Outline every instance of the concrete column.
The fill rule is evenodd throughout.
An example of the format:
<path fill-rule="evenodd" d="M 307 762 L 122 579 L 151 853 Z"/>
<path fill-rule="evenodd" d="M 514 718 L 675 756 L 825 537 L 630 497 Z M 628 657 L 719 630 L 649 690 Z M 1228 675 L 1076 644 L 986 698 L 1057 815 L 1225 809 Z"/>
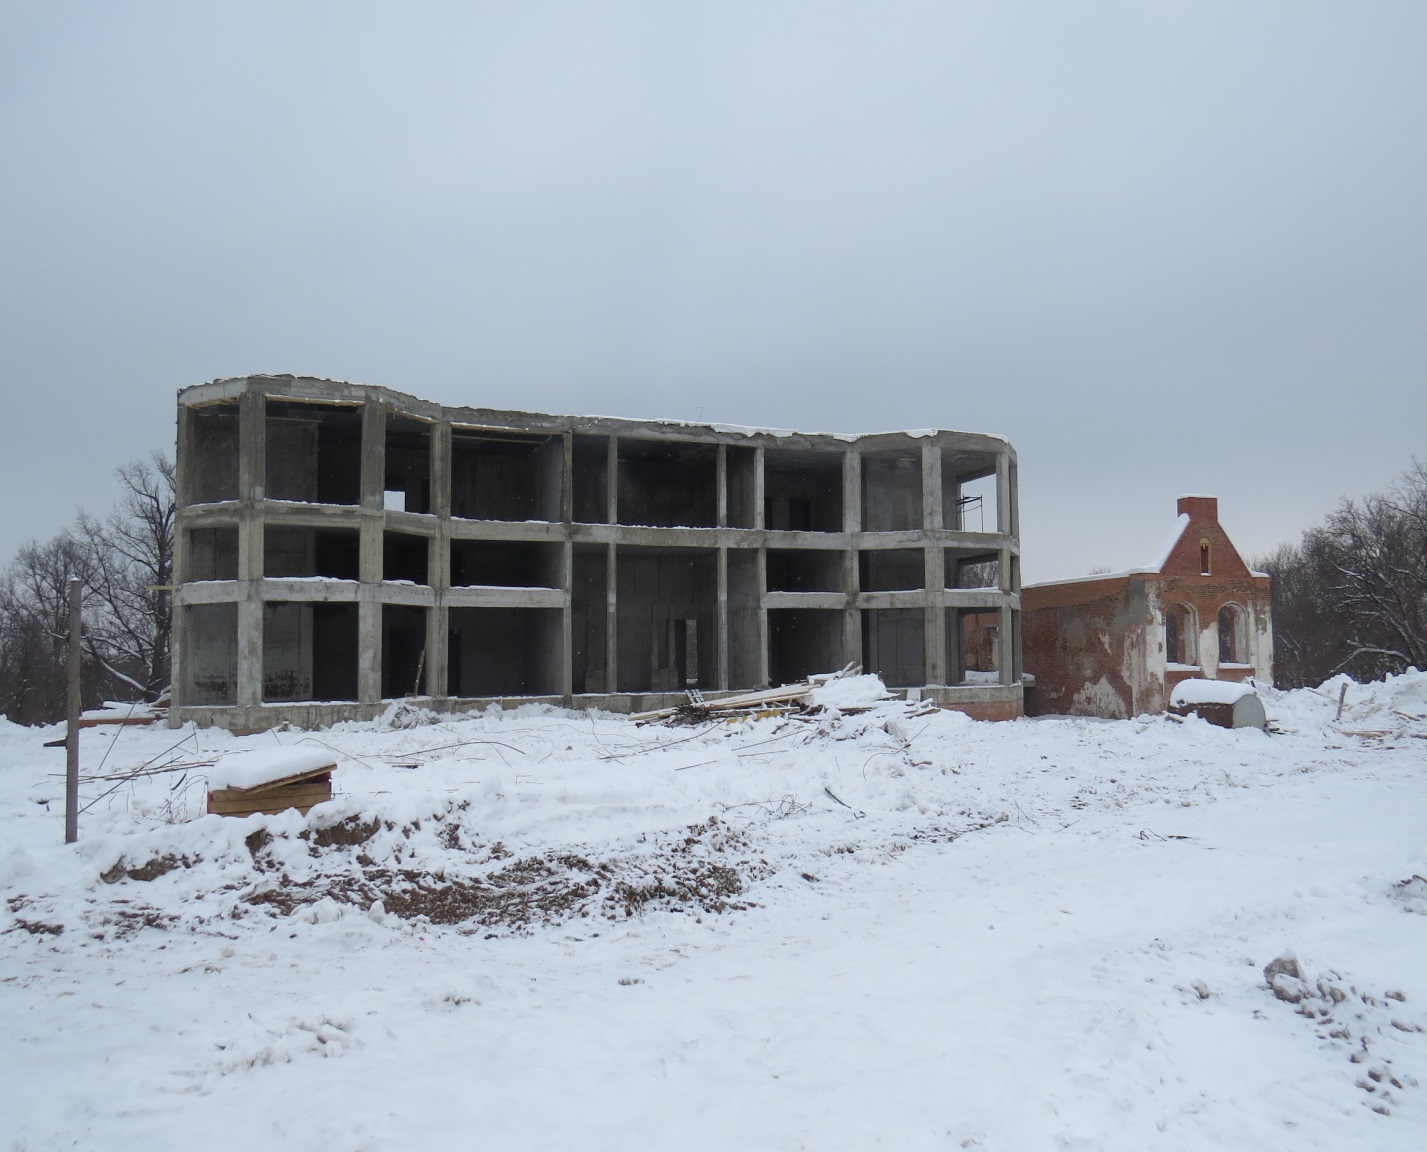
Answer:
<path fill-rule="evenodd" d="M 849 448 L 844 455 L 843 480 L 843 511 L 844 531 L 850 534 L 860 533 L 862 529 L 862 456 L 856 448 Z M 856 541 L 851 543 L 855 547 Z"/>
<path fill-rule="evenodd" d="M 181 510 L 192 502 L 193 474 L 197 466 L 193 445 L 193 410 L 187 405 L 179 402 L 176 426 L 176 446 L 175 497 L 176 507 Z"/>
<path fill-rule="evenodd" d="M 359 551 L 358 628 L 358 695 L 361 703 L 376 703 L 381 699 L 383 538 L 385 519 L 383 496 L 385 477 L 385 438 L 386 410 L 380 402 L 369 399 L 363 407 L 361 467 L 361 517 Z"/>
<path fill-rule="evenodd" d="M 768 686 L 770 677 L 769 628 L 768 614 L 765 604 L 767 588 L 766 559 L 766 547 L 760 539 L 756 563 L 758 672 L 758 683 L 760 687 Z M 754 467 L 754 493 L 753 524 L 755 529 L 766 529 L 765 502 L 765 450 L 760 444 L 755 448 Z"/>
<path fill-rule="evenodd" d="M 765 449 L 760 445 L 755 448 L 754 464 L 753 519 L 753 527 L 760 530 L 766 528 L 765 507 Z"/>
<path fill-rule="evenodd" d="M 860 569 L 857 543 L 861 528 L 861 453 L 850 447 L 844 454 L 843 471 L 843 528 L 849 539 L 849 544 L 843 555 L 843 587 L 848 596 L 847 605 L 844 611 L 844 661 L 861 665 L 863 659 L 862 612 L 856 605 L 860 587 Z"/>
<path fill-rule="evenodd" d="M 438 422 L 431 427 L 431 463 L 432 511 L 443 522 L 451 517 L 452 492 L 452 427 L 450 423 Z M 384 447 L 383 443 L 383 471 L 384 467 Z"/>
<path fill-rule="evenodd" d="M 607 503 L 606 522 L 612 524 L 618 523 L 618 440 L 617 436 L 611 435 L 608 442 L 607 465 Z"/>
<path fill-rule="evenodd" d="M 1017 662 L 1015 656 L 1015 630 L 1013 626 L 1012 611 L 1009 604 L 1004 603 L 999 607 L 997 640 L 998 646 L 998 667 L 999 683 L 1005 687 L 1014 683 L 1016 678 L 1015 667 Z"/>
<path fill-rule="evenodd" d="M 606 693 L 615 693 L 618 689 L 618 666 L 617 596 L 618 568 L 617 545 L 609 544 L 607 554 L 606 591 L 607 606 L 606 625 Z"/>
<path fill-rule="evenodd" d="M 1009 526 L 1007 531 L 1019 541 L 1020 528 L 1019 513 L 1018 480 L 1018 464 L 1013 460 L 1009 460 L 1008 467 L 1008 505 L 1010 509 Z"/>
<path fill-rule="evenodd" d="M 720 545 L 717 556 L 717 666 L 716 686 L 720 690 L 728 690 L 730 686 L 729 659 L 730 647 L 728 589 L 728 550 L 726 545 Z M 720 446 L 720 464 L 724 458 L 724 446 Z"/>
<path fill-rule="evenodd" d="M 728 519 L 727 466 L 727 445 L 720 442 L 717 447 L 716 462 L 716 527 L 726 527 Z"/>
<path fill-rule="evenodd" d="M 997 455 L 996 467 L 997 519 L 995 531 L 1002 534 L 1012 534 L 1013 506 L 1011 472 L 1012 465 L 1008 453 L 1002 452 Z"/>
<path fill-rule="evenodd" d="M 1013 683 L 1021 681 L 1023 672 L 1022 645 L 1022 619 L 1020 610 L 1011 609 L 1010 613 L 1012 626 L 1011 631 L 1012 676 Z"/>
<path fill-rule="evenodd" d="M 560 520 L 567 526 L 573 521 L 573 433 L 567 432 L 562 435 L 562 455 L 560 509 Z"/>
<path fill-rule="evenodd" d="M 434 591 L 434 605 L 428 612 L 427 635 L 426 691 L 430 697 L 446 697 L 448 693 L 448 665 L 449 612 L 447 595 L 450 585 L 450 565 L 451 427 L 449 423 L 435 423 L 431 430 L 431 468 L 432 510 L 436 516 L 436 532 L 430 543 L 428 557 L 428 581 Z"/>
<path fill-rule="evenodd" d="M 942 501 L 942 452 L 940 444 L 930 437 L 922 443 L 922 478 L 924 527 L 932 532 L 944 528 Z"/>
<path fill-rule="evenodd" d="M 188 579 L 188 542 L 183 510 L 191 501 L 191 474 L 193 466 L 192 429 L 192 410 L 180 402 L 177 413 L 176 440 L 175 504 L 176 512 L 173 545 L 172 582 L 177 586 Z M 171 702 L 176 708 L 187 704 L 184 676 L 184 624 L 186 613 L 177 603 L 177 597 L 171 594 L 170 661 Z"/>
<path fill-rule="evenodd" d="M 729 670 L 729 654 L 730 650 L 728 600 L 728 562 L 727 543 L 720 542 L 717 556 L 717 664 L 716 687 L 720 690 L 728 690 L 730 681 Z M 716 452 L 716 525 L 721 528 L 728 525 L 728 456 L 726 443 L 719 443 Z"/>
<path fill-rule="evenodd" d="M 263 506 L 266 467 L 265 430 L 265 395 L 250 387 L 239 399 L 239 513 L 238 536 L 239 590 L 236 663 L 237 681 L 236 699 L 238 707 L 254 707 L 261 703 L 263 672 L 263 609 L 262 592 L 264 528 Z"/>
<path fill-rule="evenodd" d="M 564 590 L 560 632 L 561 658 L 560 691 L 566 707 L 573 707 L 573 595 L 573 543 L 567 536 L 562 546 L 561 585 Z M 567 437 L 566 471 L 568 477 L 570 458 L 568 451 L 569 437 Z M 565 505 L 567 516 L 572 509 L 572 505 L 568 500 Z"/>
<path fill-rule="evenodd" d="M 944 597 L 945 577 L 944 549 L 940 545 L 924 547 L 924 651 L 926 684 L 945 685 L 947 663 Z M 942 452 L 940 443 L 929 439 L 922 444 L 922 471 L 924 527 L 929 533 L 943 528 L 942 477 Z"/>

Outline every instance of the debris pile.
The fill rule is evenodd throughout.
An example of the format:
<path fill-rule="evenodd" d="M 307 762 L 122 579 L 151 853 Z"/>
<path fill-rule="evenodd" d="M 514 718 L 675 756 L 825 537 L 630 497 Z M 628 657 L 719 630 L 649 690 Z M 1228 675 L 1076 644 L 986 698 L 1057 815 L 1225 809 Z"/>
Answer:
<path fill-rule="evenodd" d="M 903 700 L 889 691 L 877 675 L 864 675 L 860 665 L 850 663 L 839 671 L 812 675 L 803 682 L 765 690 L 709 699 L 696 689 L 688 691 L 688 702 L 676 706 L 635 714 L 630 718 L 637 724 L 697 725 L 720 719 L 733 722 L 754 717 L 790 715 L 796 718 L 815 718 L 827 715 L 855 714 L 886 707 L 891 703 L 904 703 L 907 716 L 927 715 L 936 711 L 936 705 L 930 700 Z"/>

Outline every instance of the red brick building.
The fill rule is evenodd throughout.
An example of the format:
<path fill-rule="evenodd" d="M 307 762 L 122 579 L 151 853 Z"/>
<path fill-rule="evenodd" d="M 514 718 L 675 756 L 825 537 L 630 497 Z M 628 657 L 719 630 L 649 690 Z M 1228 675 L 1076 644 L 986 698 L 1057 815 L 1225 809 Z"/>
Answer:
<path fill-rule="evenodd" d="M 1216 497 L 1183 495 L 1178 502 L 1178 520 L 1156 564 L 1128 571 L 1025 586 L 1021 594 L 1024 668 L 1036 678 L 1025 694 L 1027 714 L 1059 713 L 1117 718 L 1164 711 L 1176 682 L 1192 677 L 1241 681 L 1250 677 L 1271 684 L 1272 642 L 1269 577 L 1250 570 L 1219 523 Z"/>

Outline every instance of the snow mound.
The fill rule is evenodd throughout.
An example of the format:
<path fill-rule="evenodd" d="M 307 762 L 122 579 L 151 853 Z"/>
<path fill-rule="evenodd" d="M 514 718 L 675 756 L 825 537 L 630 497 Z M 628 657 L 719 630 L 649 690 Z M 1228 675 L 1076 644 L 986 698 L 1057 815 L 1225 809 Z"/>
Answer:
<path fill-rule="evenodd" d="M 810 694 L 813 705 L 841 710 L 866 707 L 894 698 L 886 688 L 880 677 L 874 674 L 860 674 L 827 681 L 815 687 Z"/>

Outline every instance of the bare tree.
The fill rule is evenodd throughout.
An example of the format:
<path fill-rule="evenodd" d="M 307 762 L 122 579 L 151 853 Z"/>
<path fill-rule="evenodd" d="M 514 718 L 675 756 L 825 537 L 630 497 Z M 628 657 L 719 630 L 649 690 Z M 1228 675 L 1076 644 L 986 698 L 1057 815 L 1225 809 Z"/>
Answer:
<path fill-rule="evenodd" d="M 68 580 L 76 576 L 85 583 L 83 701 L 90 707 L 104 699 L 158 699 L 167 688 L 170 673 L 171 603 L 175 509 L 173 465 L 157 453 L 148 461 L 133 461 L 117 470 L 121 497 L 109 516 L 101 521 L 80 512 L 73 530 L 60 534 L 47 543 L 26 544 L 0 576 L 0 711 L 16 722 L 28 724 L 54 722 L 64 716 L 67 678 Z"/>
<path fill-rule="evenodd" d="M 157 451 L 148 461 L 134 460 L 116 470 L 122 488 L 119 502 L 104 522 L 80 513 L 75 532 L 87 555 L 87 592 L 93 605 L 87 620 L 86 647 L 95 660 L 103 664 L 111 675 L 150 701 L 159 699 L 169 683 L 175 506 L 173 463 Z"/>
<path fill-rule="evenodd" d="M 67 678 L 68 582 L 71 577 L 87 577 L 86 553 L 68 533 L 62 533 L 46 544 L 32 543 L 23 546 L 0 581 L 0 710 L 15 722 L 28 724 L 53 722 L 64 716 Z M 98 688 L 88 676 L 92 688 Z"/>
<path fill-rule="evenodd" d="M 1346 499 L 1318 532 L 1311 533 L 1307 545 L 1320 564 L 1326 566 L 1333 606 L 1351 622 L 1342 668 L 1355 663 L 1382 671 L 1400 670 L 1409 665 L 1427 668 L 1427 470 L 1416 464 L 1387 491 L 1367 497 L 1360 503 Z"/>
<path fill-rule="evenodd" d="M 1416 463 L 1387 490 L 1356 501 L 1346 499 L 1317 527 L 1307 530 L 1298 546 L 1287 545 L 1256 563 L 1273 577 L 1276 679 L 1283 687 L 1318 683 L 1341 670 L 1365 681 L 1412 666 L 1427 667 L 1427 469 Z"/>

